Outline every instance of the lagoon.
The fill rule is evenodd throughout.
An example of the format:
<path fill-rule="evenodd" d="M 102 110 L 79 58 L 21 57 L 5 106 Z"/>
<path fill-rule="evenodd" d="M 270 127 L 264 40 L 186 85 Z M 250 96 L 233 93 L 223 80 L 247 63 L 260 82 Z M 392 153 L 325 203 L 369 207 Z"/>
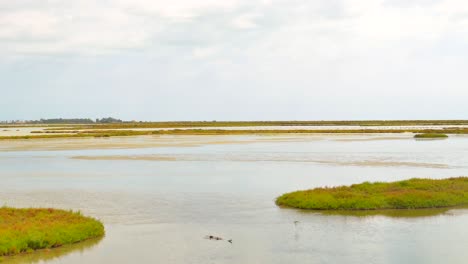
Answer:
<path fill-rule="evenodd" d="M 468 136 L 456 135 L 446 140 L 414 140 L 412 134 L 342 135 L 309 135 L 241 136 L 159 136 L 22 140 L 0 142 L 0 203 L 16 207 L 53 207 L 77 210 L 102 220 L 106 227 L 106 237 L 99 241 L 70 250 L 40 252 L 4 259 L 5 263 L 27 263 L 32 260 L 48 263 L 129 263 L 137 261 L 143 263 L 466 263 L 468 239 L 468 209 L 430 210 L 416 215 L 405 212 L 388 214 L 325 214 L 318 212 L 279 208 L 273 203 L 276 197 L 286 192 L 323 186 L 347 185 L 367 181 L 393 181 L 417 177 L 428 178 L 440 178 L 468 176 Z M 233 240 L 232 245 L 226 241 L 213 241 L 205 239 L 205 235 L 214 235 Z"/>

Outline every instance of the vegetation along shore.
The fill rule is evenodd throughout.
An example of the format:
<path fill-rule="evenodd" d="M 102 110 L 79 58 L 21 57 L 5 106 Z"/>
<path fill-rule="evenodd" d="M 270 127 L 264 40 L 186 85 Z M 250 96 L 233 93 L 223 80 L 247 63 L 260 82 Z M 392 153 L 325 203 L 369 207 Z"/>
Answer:
<path fill-rule="evenodd" d="M 283 195 L 277 198 L 276 205 L 303 209 L 324 210 L 365 210 L 388 209 L 408 209 L 431 208 L 437 208 L 459 206 L 468 204 L 468 177 L 460 177 L 439 180 L 431 179 L 413 179 L 388 183 L 380 182 L 371 183 L 367 182 L 346 186 L 317 188 L 309 190 L 292 192 Z"/>
<path fill-rule="evenodd" d="M 94 137 L 134 136 L 153 135 L 260 135 L 283 134 L 369 134 L 390 133 L 394 134 L 401 133 L 422 133 L 437 134 L 442 132 L 445 134 L 468 134 L 468 128 L 447 128 L 442 130 L 438 129 L 332 129 L 328 130 L 318 129 L 289 129 L 285 130 L 277 129 L 234 130 L 222 129 L 181 129 L 159 130 L 84 130 L 33 131 L 30 135 L 12 136 L 0 136 L 0 140 L 30 139 L 59 138 Z"/>
<path fill-rule="evenodd" d="M 413 137 L 419 139 L 431 139 L 444 138 L 448 138 L 448 136 L 447 134 L 433 133 L 423 133 L 421 134 L 417 134 Z"/>
<path fill-rule="evenodd" d="M 103 224 L 99 221 L 95 219 L 81 215 L 81 213 L 54 209 L 41 209 L 37 208 L 21 209 L 2 207 L 0 210 L 0 256 L 7 256 L 42 249 L 53 248 L 68 244 L 72 244 L 89 239 L 103 236 L 105 232 Z"/>

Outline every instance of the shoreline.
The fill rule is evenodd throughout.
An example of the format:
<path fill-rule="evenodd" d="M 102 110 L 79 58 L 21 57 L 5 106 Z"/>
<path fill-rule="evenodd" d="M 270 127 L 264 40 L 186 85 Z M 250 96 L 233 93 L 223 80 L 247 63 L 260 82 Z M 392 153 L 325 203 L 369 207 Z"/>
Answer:
<path fill-rule="evenodd" d="M 468 128 L 463 128 L 459 129 L 388 129 L 384 130 L 368 129 L 346 129 L 324 130 L 307 130 L 303 129 L 297 130 L 231 130 L 209 129 L 183 129 L 161 130 L 150 130 L 146 131 L 128 130 L 96 130 L 72 131 L 68 132 L 64 131 L 57 132 L 53 131 L 34 131 L 29 135 L 7 136 L 0 136 L 0 140 L 36 139 L 61 138 L 73 138 L 94 137 L 99 138 L 118 137 L 156 135 L 188 135 L 199 136 L 207 135 L 211 136 L 218 135 L 265 135 L 312 134 L 396 134 L 413 133 L 411 134 L 426 133 L 442 133 L 449 135 L 464 135 L 468 134 Z"/>

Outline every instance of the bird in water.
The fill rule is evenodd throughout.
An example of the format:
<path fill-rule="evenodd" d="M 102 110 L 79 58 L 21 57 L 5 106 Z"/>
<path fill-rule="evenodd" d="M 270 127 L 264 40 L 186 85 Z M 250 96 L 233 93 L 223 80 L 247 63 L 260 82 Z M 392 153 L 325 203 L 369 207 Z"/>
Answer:
<path fill-rule="evenodd" d="M 218 240 L 216 241 L 220 240 L 224 240 L 223 238 L 211 235 L 207 235 L 209 236 L 205 236 L 205 239 L 212 240 Z M 226 241 L 232 244 L 232 239 L 230 239 L 228 240 Z"/>
<path fill-rule="evenodd" d="M 206 235 L 205 239 L 214 240 L 223 240 L 223 238 L 211 235 L 207 236 Z"/>

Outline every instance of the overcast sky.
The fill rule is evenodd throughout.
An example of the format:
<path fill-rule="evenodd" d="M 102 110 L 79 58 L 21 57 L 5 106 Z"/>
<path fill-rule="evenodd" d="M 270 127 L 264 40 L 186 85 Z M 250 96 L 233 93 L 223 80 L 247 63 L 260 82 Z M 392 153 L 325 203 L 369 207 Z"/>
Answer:
<path fill-rule="evenodd" d="M 0 120 L 63 117 L 97 117 L 112 116 L 128 120 L 315 120 L 338 119 L 468 119 L 468 2 L 464 0 L 173 0 L 42 0 L 0 0 Z"/>

